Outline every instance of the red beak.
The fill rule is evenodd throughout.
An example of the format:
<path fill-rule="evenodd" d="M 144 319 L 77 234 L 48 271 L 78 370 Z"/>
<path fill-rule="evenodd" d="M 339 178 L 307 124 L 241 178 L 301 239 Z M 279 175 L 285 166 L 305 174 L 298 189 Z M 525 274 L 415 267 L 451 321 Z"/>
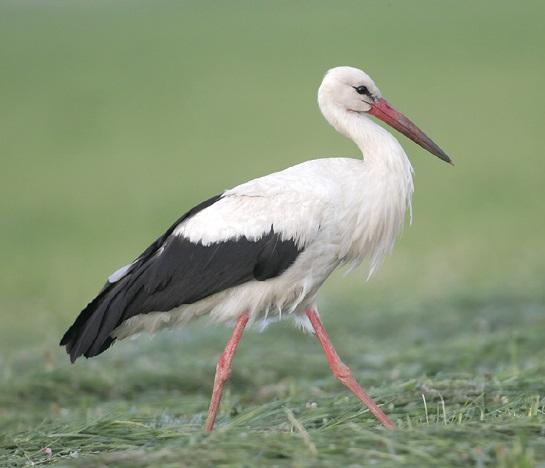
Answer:
<path fill-rule="evenodd" d="M 408 118 L 394 108 L 383 98 L 380 98 L 371 104 L 370 114 L 381 120 L 397 130 L 428 151 L 441 159 L 453 165 L 453 163 L 449 156 Z"/>

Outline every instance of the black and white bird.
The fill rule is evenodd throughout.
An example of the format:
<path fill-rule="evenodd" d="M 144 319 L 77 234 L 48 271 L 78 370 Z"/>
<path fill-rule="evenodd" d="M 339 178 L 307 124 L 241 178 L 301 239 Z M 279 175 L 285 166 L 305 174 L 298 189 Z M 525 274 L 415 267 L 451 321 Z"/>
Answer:
<path fill-rule="evenodd" d="M 350 389 L 387 428 L 395 426 L 357 383 L 350 370 L 338 357 L 319 318 L 316 301 L 319 288 L 334 270 L 343 265 L 355 266 L 366 261 L 371 275 L 391 250 L 404 222 L 413 191 L 412 167 L 402 147 L 394 137 L 371 119 L 370 115 L 382 120 L 442 160 L 452 162 L 447 155 L 406 117 L 389 105 L 372 79 L 360 69 L 343 66 L 327 71 L 317 93 L 321 113 L 338 132 L 352 140 L 362 152 L 364 159 L 336 158 L 315 159 L 245 183 L 207 200 L 188 211 L 131 263 L 114 272 L 98 295 L 83 310 L 61 340 L 73 363 L 79 356 L 92 357 L 104 352 L 117 340 L 142 331 L 154 332 L 162 328 L 184 325 L 199 317 L 208 316 L 215 321 L 235 324 L 233 334 L 218 362 L 206 429 L 213 429 L 224 383 L 230 375 L 231 363 L 244 328 L 249 324 L 262 325 L 285 318 L 292 318 L 302 327 L 315 333 L 321 344 L 334 375 Z"/>

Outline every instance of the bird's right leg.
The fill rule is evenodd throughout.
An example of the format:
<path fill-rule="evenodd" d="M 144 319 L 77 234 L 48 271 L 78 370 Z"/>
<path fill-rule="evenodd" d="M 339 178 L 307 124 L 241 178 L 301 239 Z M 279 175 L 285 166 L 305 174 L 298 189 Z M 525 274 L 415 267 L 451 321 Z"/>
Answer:
<path fill-rule="evenodd" d="M 205 428 L 206 432 L 211 432 L 215 422 L 221 399 L 222 392 L 225 382 L 229 379 L 231 372 L 231 366 L 236 350 L 248 321 L 250 316 L 246 313 L 239 316 L 232 334 L 226 345 L 226 346 L 217 363 L 212 396 L 208 412 L 208 416 Z"/>
<path fill-rule="evenodd" d="M 358 383 L 353 376 L 350 368 L 344 364 L 338 355 L 317 313 L 313 308 L 309 308 L 305 312 L 311 323 L 317 337 L 323 349 L 330 368 L 336 378 L 352 391 L 352 392 L 373 414 L 386 428 L 395 428 L 395 424 L 390 420 Z"/>

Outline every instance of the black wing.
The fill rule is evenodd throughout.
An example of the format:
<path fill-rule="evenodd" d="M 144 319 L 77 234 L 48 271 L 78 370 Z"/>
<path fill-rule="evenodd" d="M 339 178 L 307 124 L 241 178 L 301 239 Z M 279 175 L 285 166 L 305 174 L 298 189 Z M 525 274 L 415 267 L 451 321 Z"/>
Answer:
<path fill-rule="evenodd" d="M 159 311 L 168 311 L 185 304 L 191 304 L 213 294 L 252 280 L 266 280 L 282 274 L 296 259 L 300 251 L 294 240 L 284 240 L 272 229 L 257 240 L 249 240 L 244 237 L 206 245 L 194 243 L 183 237 L 171 234 L 180 223 L 219 200 L 222 196 L 216 196 L 198 205 L 180 218 L 160 237 L 143 252 L 118 281 L 112 283 L 108 282 L 96 298 L 88 304 L 62 338 L 60 345 L 65 346 L 72 362 L 80 356 L 90 357 L 100 354 L 110 346 L 115 339 L 111 337 L 111 332 L 124 321 L 136 315 Z"/>

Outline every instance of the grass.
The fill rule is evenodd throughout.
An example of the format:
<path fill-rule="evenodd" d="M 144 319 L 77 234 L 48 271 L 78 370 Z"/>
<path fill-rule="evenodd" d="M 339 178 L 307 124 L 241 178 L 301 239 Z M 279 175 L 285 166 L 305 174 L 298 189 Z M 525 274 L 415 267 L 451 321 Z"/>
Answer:
<path fill-rule="evenodd" d="M 542 49 L 543 2 L 416 0 L 410 2 L 344 1 L 216 2 L 9 0 L 0 3 L 0 127 L 0 220 L 0 465 L 13 466 L 37 463 L 68 465 L 273 465 L 544 466 L 544 407 L 545 255 L 544 178 L 542 147 L 545 62 Z M 382 429 L 330 375 L 316 340 L 293 329 L 288 322 L 272 326 L 263 334 L 246 333 L 236 358 L 234 374 L 224 399 L 217 432 L 207 437 L 202 431 L 216 361 L 230 331 L 198 323 L 180 331 L 120 343 L 103 356 L 71 366 L 57 343 L 65 328 L 111 272 L 128 261 L 186 209 L 226 187 L 316 156 L 356 154 L 353 146 L 326 126 L 316 109 L 316 88 L 325 69 L 342 64 L 361 66 L 374 77 L 386 97 L 420 125 L 456 160 L 454 169 L 440 163 L 406 140 L 400 138 L 416 169 L 415 220 L 375 279 L 363 285 L 364 272 L 333 276 L 322 291 L 321 313 L 340 354 L 400 428 L 390 433 Z"/>
<path fill-rule="evenodd" d="M 331 377 L 316 340 L 284 325 L 272 326 L 266 334 L 247 333 L 235 361 L 234 373 L 225 395 L 216 432 L 206 436 L 202 431 L 216 358 L 228 334 L 226 330 L 195 327 L 185 331 L 160 335 L 160 339 L 131 341 L 116 345 L 115 352 L 71 368 L 59 354 L 48 349 L 38 361 L 34 355 L 20 356 L 5 367 L 0 400 L 3 408 L 0 445 L 6 465 L 47 462 L 136 466 L 155 464 L 178 466 L 253 465 L 327 466 L 338 463 L 424 466 L 438 464 L 445 466 L 533 466 L 545 458 L 543 374 L 545 370 L 543 344 L 545 303 L 523 298 L 461 299 L 395 308 L 389 303 L 365 315 L 365 320 L 356 320 L 358 305 L 352 302 L 341 305 L 348 312 L 330 323 L 332 336 L 346 362 L 399 426 L 394 432 L 381 429 L 369 413 Z"/>

